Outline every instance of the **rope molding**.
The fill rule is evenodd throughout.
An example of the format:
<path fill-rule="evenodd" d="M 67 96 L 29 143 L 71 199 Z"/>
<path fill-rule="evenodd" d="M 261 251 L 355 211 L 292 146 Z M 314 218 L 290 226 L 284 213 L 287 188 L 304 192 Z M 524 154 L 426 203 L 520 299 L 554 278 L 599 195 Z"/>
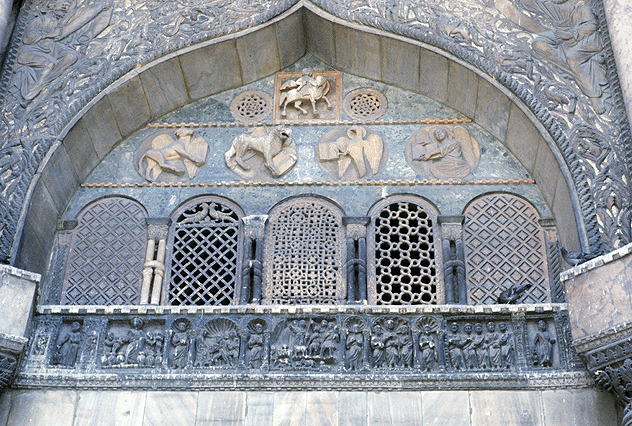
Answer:
<path fill-rule="evenodd" d="M 198 123 L 194 122 L 186 123 L 149 123 L 146 127 L 150 129 L 189 128 L 203 128 L 226 127 L 230 128 L 283 125 L 290 126 L 333 126 L 356 125 L 399 125 L 422 124 L 461 124 L 474 122 L 469 118 L 464 117 L 460 118 L 434 119 L 400 120 L 345 120 L 339 121 L 317 120 L 304 120 L 300 121 L 282 120 L 276 120 L 272 122 L 258 122 L 254 123 L 234 122 L 216 122 Z"/>
<path fill-rule="evenodd" d="M 83 188 L 131 188 L 154 187 L 257 187 L 264 186 L 268 187 L 277 186 L 388 186 L 444 185 L 492 185 L 515 184 L 535 184 L 535 180 L 531 178 L 524 178 L 520 179 L 492 179 L 468 181 L 457 179 L 440 180 L 436 179 L 408 180 L 400 180 L 346 181 L 291 181 L 277 182 L 227 181 L 198 183 L 188 182 L 153 182 L 131 183 L 85 183 L 80 186 Z"/>

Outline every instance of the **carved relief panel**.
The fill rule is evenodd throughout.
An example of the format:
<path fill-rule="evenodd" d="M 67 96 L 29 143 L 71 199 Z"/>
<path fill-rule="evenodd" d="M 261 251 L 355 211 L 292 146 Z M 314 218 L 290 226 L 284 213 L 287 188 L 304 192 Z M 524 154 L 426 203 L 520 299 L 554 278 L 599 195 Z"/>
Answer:
<path fill-rule="evenodd" d="M 310 119 L 327 120 L 340 120 L 341 112 L 342 80 L 341 73 L 334 71 L 315 71 L 310 68 L 305 68 L 299 73 L 276 73 L 275 85 L 274 120 L 289 120 L 294 121 Z"/>
<path fill-rule="evenodd" d="M 378 173 L 386 159 L 385 147 L 381 136 L 376 133 L 369 133 L 365 127 L 361 126 L 333 128 L 320 138 L 316 149 L 321 168 L 331 177 L 341 179 L 354 179 L 363 178 L 368 175 L 374 175 Z"/>

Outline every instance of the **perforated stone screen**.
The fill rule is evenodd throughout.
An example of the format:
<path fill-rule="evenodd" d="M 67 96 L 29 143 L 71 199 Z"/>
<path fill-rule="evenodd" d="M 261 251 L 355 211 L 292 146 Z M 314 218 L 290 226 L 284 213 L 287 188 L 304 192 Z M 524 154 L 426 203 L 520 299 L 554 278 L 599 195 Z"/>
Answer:
<path fill-rule="evenodd" d="M 85 304 L 108 305 L 134 304 L 138 302 L 147 235 L 144 209 L 135 201 L 120 197 L 110 197 L 95 202 L 86 208 L 78 218 L 78 224 L 73 233 L 63 287 L 62 304 L 81 305 Z"/>
<path fill-rule="evenodd" d="M 387 204 L 372 215 L 372 239 L 373 252 L 370 259 L 369 294 L 371 303 L 382 305 L 438 304 L 437 274 L 432 217 L 424 208 L 407 197 Z"/>
<path fill-rule="evenodd" d="M 265 260 L 265 280 L 264 303 L 281 304 L 338 304 L 345 296 L 345 285 L 342 272 L 344 245 L 341 223 L 341 213 L 333 205 L 312 197 L 305 197 L 290 201 L 272 211 L 268 219 L 269 223 L 266 233 Z"/>
<path fill-rule="evenodd" d="M 470 204 L 465 211 L 465 221 L 463 230 L 468 292 L 468 303 L 473 304 L 486 304 L 495 303 L 501 291 L 510 287 L 530 283 L 531 287 L 520 300 L 520 303 L 550 303 L 550 292 L 543 231 L 538 222 L 539 215 L 533 206 L 521 198 L 507 194 L 492 194 L 481 197 Z"/>
<path fill-rule="evenodd" d="M 239 299 L 238 291 L 239 273 L 238 263 L 241 257 L 241 236 L 240 213 L 237 207 L 215 197 L 205 197 L 196 200 L 179 210 L 171 230 L 171 240 L 172 252 L 170 258 L 170 273 L 167 299 L 169 304 L 176 305 L 229 305 L 237 303 Z"/>

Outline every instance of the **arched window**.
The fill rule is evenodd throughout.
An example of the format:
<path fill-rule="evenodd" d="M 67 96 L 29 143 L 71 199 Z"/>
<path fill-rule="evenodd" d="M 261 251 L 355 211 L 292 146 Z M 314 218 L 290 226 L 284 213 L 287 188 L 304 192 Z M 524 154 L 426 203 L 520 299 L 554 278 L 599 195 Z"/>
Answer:
<path fill-rule="evenodd" d="M 485 304 L 496 303 L 500 292 L 514 286 L 518 287 L 530 284 L 521 299 L 521 303 L 550 303 L 550 293 L 543 231 L 538 221 L 540 217 L 537 211 L 530 203 L 519 197 L 510 194 L 498 193 L 483 196 L 474 200 L 467 206 L 464 213 L 465 219 L 463 231 L 468 293 L 468 304 Z"/>
<path fill-rule="evenodd" d="M 286 201 L 272 209 L 269 216 L 265 240 L 265 272 L 264 303 L 281 304 L 332 304 L 341 303 L 345 297 L 345 286 L 342 271 L 344 247 L 344 240 L 341 223 L 342 211 L 332 203 L 318 198 L 306 196 Z"/>
<path fill-rule="evenodd" d="M 101 305 L 121 305 L 138 303 L 147 235 L 146 214 L 144 209 L 138 202 L 122 197 L 109 197 L 94 202 L 85 208 L 78 216 L 78 225 L 73 231 L 62 293 L 62 303 L 76 305 L 90 304 Z"/>
<path fill-rule="evenodd" d="M 174 305 L 231 305 L 239 302 L 239 271 L 238 264 L 241 258 L 242 242 L 242 231 L 241 218 L 244 212 L 235 204 L 222 198 L 213 196 L 204 196 L 188 202 L 174 213 L 170 230 L 170 242 L 171 252 L 168 262 L 169 277 L 166 303 Z"/>
<path fill-rule="evenodd" d="M 436 249 L 434 239 L 434 229 L 438 212 L 431 204 L 415 196 L 394 196 L 382 201 L 373 207 L 370 212 L 371 221 L 368 233 L 369 239 L 369 260 L 368 287 L 369 303 L 383 305 L 431 304 L 441 303 L 443 299 L 443 288 L 438 284 L 437 257 L 440 251 Z"/>

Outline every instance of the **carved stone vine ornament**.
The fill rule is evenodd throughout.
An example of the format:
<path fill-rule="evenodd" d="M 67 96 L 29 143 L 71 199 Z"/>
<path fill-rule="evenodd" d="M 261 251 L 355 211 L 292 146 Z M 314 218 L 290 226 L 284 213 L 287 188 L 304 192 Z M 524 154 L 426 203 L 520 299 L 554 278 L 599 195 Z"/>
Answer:
<path fill-rule="evenodd" d="M 312 0 L 314 4 L 343 19 L 375 27 L 428 43 L 453 54 L 492 76 L 516 95 L 529 107 L 555 140 L 574 178 L 591 248 L 616 247 L 630 241 L 630 223 L 632 200 L 629 171 L 632 161 L 629 130 L 608 38 L 604 37 L 606 24 L 601 2 L 529 0 L 518 2 L 507 0 L 468 0 L 456 2 L 375 2 L 348 0 Z M 41 161 L 62 130 L 87 103 L 112 82 L 134 68 L 182 47 L 264 23 L 296 4 L 297 0 L 212 2 L 181 0 L 172 2 L 134 1 L 132 7 L 122 1 L 60 0 L 45 3 L 29 0 L 23 5 L 0 82 L 3 95 L 0 156 L 0 216 L 4 225 L 0 233 L 0 259 L 7 261 L 19 231 L 18 219 L 21 211 L 28 204 L 27 189 Z M 286 111 L 298 115 L 299 111 L 291 101 Z M 279 103 L 275 101 L 275 110 L 280 113 Z"/>

